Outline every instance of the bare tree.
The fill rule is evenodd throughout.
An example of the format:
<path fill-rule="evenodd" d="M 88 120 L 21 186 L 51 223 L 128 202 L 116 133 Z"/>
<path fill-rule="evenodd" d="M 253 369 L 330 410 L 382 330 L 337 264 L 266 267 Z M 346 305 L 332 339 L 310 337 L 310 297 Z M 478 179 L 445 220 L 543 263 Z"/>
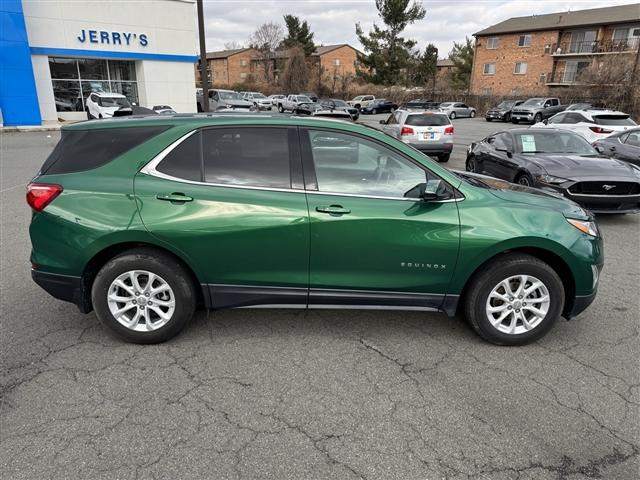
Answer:
<path fill-rule="evenodd" d="M 290 50 L 290 55 L 284 70 L 281 81 L 281 86 L 285 92 L 298 92 L 303 91 L 306 89 L 308 82 L 308 68 L 305 57 L 304 52 L 301 48 L 294 48 Z"/>
<path fill-rule="evenodd" d="M 225 43 L 224 44 L 224 49 L 227 50 L 233 50 L 240 49 L 244 48 L 244 45 L 236 41 L 230 41 Z"/>
<path fill-rule="evenodd" d="M 249 45 L 257 51 L 257 59 L 262 66 L 265 81 L 271 84 L 274 80 L 274 59 L 275 53 L 284 36 L 283 30 L 282 26 L 272 22 L 268 22 L 260 25 L 256 30 L 249 38 Z"/>

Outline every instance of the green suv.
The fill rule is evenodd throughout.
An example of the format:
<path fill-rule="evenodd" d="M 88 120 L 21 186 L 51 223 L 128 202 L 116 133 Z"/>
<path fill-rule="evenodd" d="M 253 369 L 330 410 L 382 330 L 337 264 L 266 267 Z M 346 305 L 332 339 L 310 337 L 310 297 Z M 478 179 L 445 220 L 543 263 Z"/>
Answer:
<path fill-rule="evenodd" d="M 568 319 L 584 310 L 594 299 L 603 258 L 601 237 L 592 216 L 574 203 L 540 191 L 473 174 L 450 172 L 410 147 L 375 130 L 334 120 L 251 114 L 223 113 L 210 115 L 166 116 L 83 122 L 63 128 L 60 141 L 26 191 L 31 210 L 32 279 L 54 297 L 75 303 L 83 313 L 95 310 L 100 321 L 131 342 L 157 343 L 177 335 L 198 308 L 354 308 L 461 312 L 481 337 L 496 344 L 519 345 L 541 338 L 561 315 Z"/>

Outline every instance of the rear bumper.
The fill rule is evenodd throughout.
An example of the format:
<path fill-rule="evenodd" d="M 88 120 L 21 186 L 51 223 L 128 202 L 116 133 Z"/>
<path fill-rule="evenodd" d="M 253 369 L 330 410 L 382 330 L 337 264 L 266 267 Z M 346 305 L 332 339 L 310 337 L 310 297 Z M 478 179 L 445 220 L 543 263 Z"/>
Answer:
<path fill-rule="evenodd" d="M 89 313 L 92 309 L 90 303 L 86 301 L 81 277 L 56 274 L 36 270 L 32 268 L 31 272 L 33 281 L 37 284 L 53 297 L 60 300 L 70 302 L 76 305 L 82 313 Z"/>
<path fill-rule="evenodd" d="M 431 144 L 425 143 L 407 143 L 407 144 L 423 153 L 434 154 L 450 154 L 452 151 L 453 143 L 435 143 Z"/>

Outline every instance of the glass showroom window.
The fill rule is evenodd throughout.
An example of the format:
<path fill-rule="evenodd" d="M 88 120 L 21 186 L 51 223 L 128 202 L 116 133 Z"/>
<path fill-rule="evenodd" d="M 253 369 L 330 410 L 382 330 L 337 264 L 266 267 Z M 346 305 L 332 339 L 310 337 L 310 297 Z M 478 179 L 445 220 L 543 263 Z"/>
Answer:
<path fill-rule="evenodd" d="M 135 63 L 130 61 L 91 59 L 82 59 L 49 57 L 49 63 L 56 105 L 56 110 L 60 112 L 81 111 L 85 109 L 84 100 L 93 92 L 106 92 L 119 93 L 125 95 L 129 101 L 138 103 L 138 92 L 135 71 Z"/>

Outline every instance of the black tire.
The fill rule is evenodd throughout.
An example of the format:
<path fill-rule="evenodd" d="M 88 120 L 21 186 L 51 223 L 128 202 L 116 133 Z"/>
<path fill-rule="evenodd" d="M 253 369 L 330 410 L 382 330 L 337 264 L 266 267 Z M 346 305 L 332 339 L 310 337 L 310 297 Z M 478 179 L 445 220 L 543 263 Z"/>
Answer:
<path fill-rule="evenodd" d="M 92 120 L 93 118 L 90 113 L 88 107 L 86 110 L 87 118 L 88 120 Z"/>
<path fill-rule="evenodd" d="M 371 112 L 373 115 L 374 113 L 374 115 L 378 113 L 377 109 L 374 108 Z"/>
<path fill-rule="evenodd" d="M 535 257 L 524 254 L 513 253 L 500 256 L 484 267 L 469 280 L 469 288 L 465 295 L 464 302 L 464 309 L 465 317 L 479 336 L 489 342 L 499 345 L 515 346 L 528 344 L 541 338 L 549 331 L 560 316 L 564 305 L 565 297 L 564 287 L 561 280 L 557 274 L 549 265 Z M 515 334 L 503 333 L 490 323 L 486 310 L 487 300 L 494 287 L 503 280 L 516 275 L 530 275 L 542 281 L 548 290 L 550 299 L 547 314 L 539 324 L 532 329 L 523 333 Z"/>
<path fill-rule="evenodd" d="M 504 121 L 506 122 L 510 122 L 511 120 L 511 115 L 512 114 L 509 113 L 505 114 Z"/>
<path fill-rule="evenodd" d="M 470 118 L 474 118 L 476 115 L 476 113 L 473 109 L 470 113 Z"/>
<path fill-rule="evenodd" d="M 355 108 L 359 110 L 361 107 L 361 105 L 360 104 L 356 104 L 355 106 L 354 104 L 354 108 Z"/>
<path fill-rule="evenodd" d="M 542 115 L 539 113 L 535 115 L 533 121 L 534 124 L 542 121 Z"/>
<path fill-rule="evenodd" d="M 194 285 L 190 274 L 181 263 L 171 256 L 152 248 L 137 248 L 126 251 L 110 260 L 100 269 L 93 283 L 91 294 L 94 309 L 99 320 L 117 334 L 129 342 L 143 344 L 152 344 L 166 341 L 178 334 L 192 317 L 196 306 L 196 295 Z M 114 317 L 109 308 L 107 297 L 109 288 L 114 280 L 120 275 L 131 270 L 145 270 L 160 276 L 170 286 L 175 298 L 175 309 L 170 319 L 166 324 L 155 330 L 142 332 L 130 329 L 119 323 Z"/>
<path fill-rule="evenodd" d="M 102 114 L 99 114 L 98 118 L 101 119 L 103 118 Z"/>
<path fill-rule="evenodd" d="M 475 158 L 472 154 L 471 156 L 467 157 L 467 159 L 465 163 L 465 170 L 473 173 L 476 173 L 477 166 Z"/>
<path fill-rule="evenodd" d="M 530 174 L 529 174 L 525 172 L 517 175 L 514 183 L 525 186 L 532 187 L 533 185 L 533 180 Z"/>
<path fill-rule="evenodd" d="M 511 121 L 514 124 L 518 124 L 519 122 L 520 121 L 516 118 L 512 118 Z"/>
<path fill-rule="evenodd" d="M 455 112 L 451 112 L 451 115 L 450 113 L 449 118 L 453 120 L 454 119 L 456 118 L 456 114 Z"/>
<path fill-rule="evenodd" d="M 278 104 L 277 108 L 279 113 L 284 113 L 284 109 L 282 105 L 283 104 Z"/>
<path fill-rule="evenodd" d="M 485 118 L 487 122 L 491 122 L 493 120 L 491 118 L 485 117 Z"/>
<path fill-rule="evenodd" d="M 444 163 L 448 162 L 450 158 L 450 154 L 442 154 L 437 157 L 439 163 Z"/>

